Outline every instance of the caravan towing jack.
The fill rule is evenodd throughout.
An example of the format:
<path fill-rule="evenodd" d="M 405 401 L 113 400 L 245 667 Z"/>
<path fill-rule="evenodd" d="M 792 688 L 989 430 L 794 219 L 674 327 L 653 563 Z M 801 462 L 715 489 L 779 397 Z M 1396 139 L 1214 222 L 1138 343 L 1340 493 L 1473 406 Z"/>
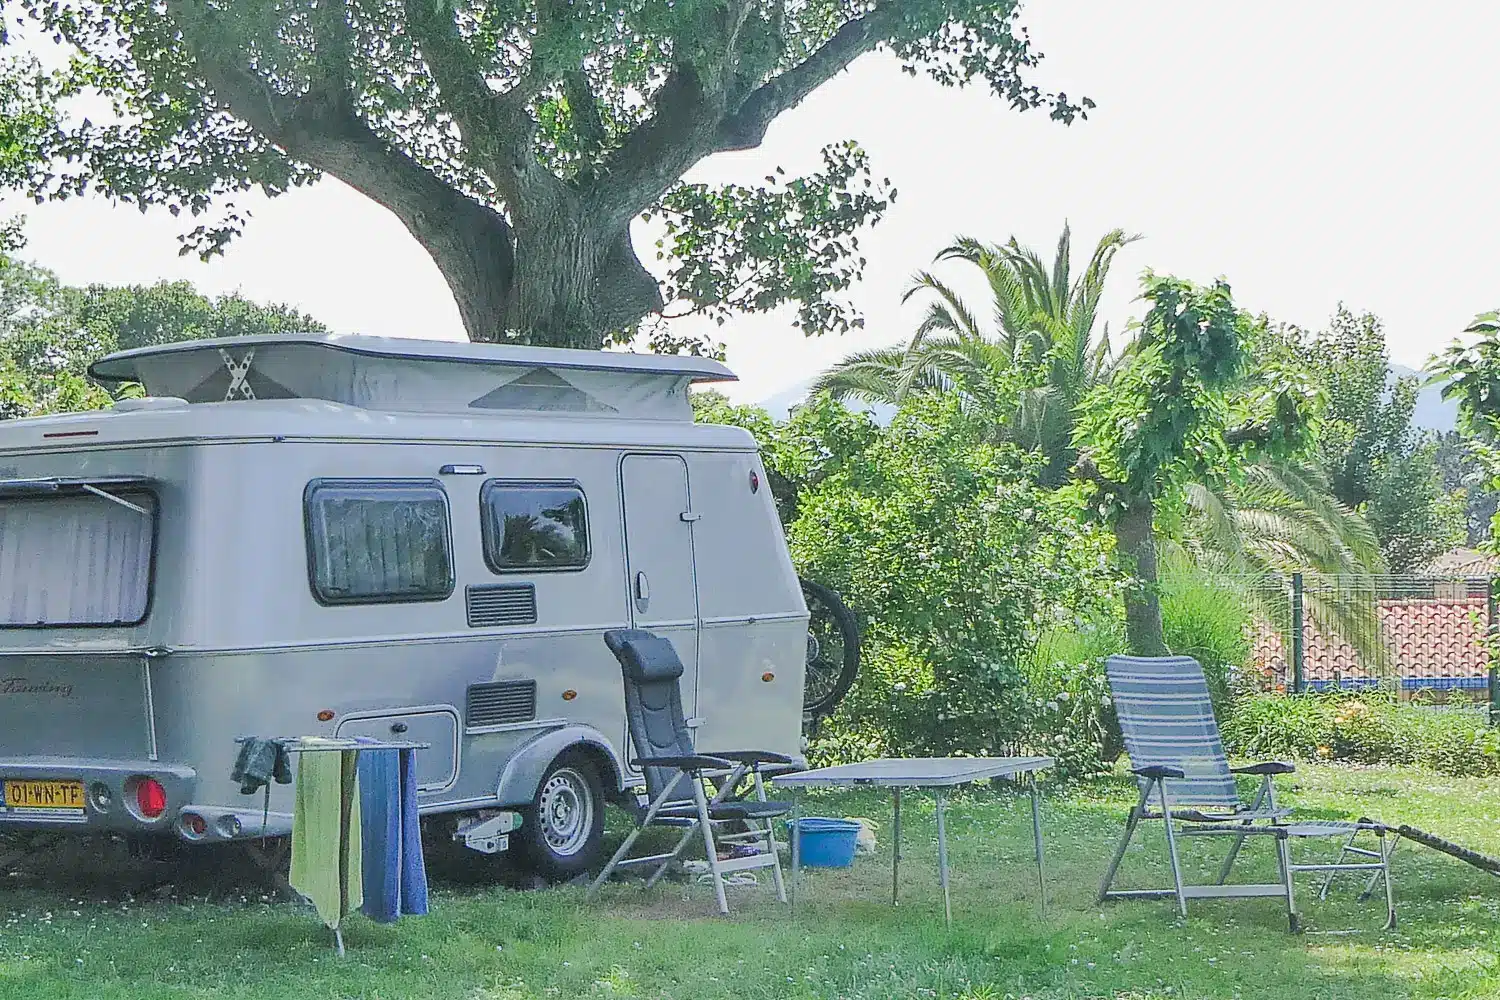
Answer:
<path fill-rule="evenodd" d="M 520 828 L 522 823 L 521 814 L 511 811 L 486 811 L 461 822 L 454 833 L 454 840 L 475 851 L 486 854 L 493 854 L 505 851 L 509 846 L 508 834 Z"/>

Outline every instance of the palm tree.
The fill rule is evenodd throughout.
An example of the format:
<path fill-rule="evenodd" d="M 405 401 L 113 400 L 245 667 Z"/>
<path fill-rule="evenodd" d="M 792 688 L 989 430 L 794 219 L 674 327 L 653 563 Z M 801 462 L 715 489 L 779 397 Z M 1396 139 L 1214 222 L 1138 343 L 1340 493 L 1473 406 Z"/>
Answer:
<path fill-rule="evenodd" d="M 957 392 L 966 408 L 989 425 L 992 435 L 1038 452 L 1046 461 L 1040 480 L 1051 487 L 1069 481 L 1078 455 L 1072 443 L 1075 409 L 1087 392 L 1111 379 L 1118 359 L 1112 354 L 1108 328 L 1094 335 L 1098 306 L 1115 254 L 1139 238 L 1116 228 L 1100 239 L 1083 274 L 1072 278 L 1070 228 L 1064 226 L 1050 272 L 1040 255 L 1012 239 L 998 246 L 963 238 L 939 254 L 937 261 L 963 260 L 983 272 L 992 297 L 993 329 L 987 329 L 951 285 L 927 271 L 918 273 L 905 298 L 926 292 L 933 300 L 908 345 L 854 353 L 820 377 L 813 390 L 895 405 L 917 391 Z M 1336 502 L 1321 470 L 1297 461 L 1264 460 L 1248 469 L 1242 482 L 1219 489 L 1193 483 L 1185 498 L 1192 515 L 1185 526 L 1188 548 L 1203 567 L 1249 579 L 1251 593 L 1264 595 L 1265 606 L 1255 609 L 1284 632 L 1290 624 L 1289 602 L 1276 597 L 1268 584 L 1297 570 L 1333 580 L 1344 575 L 1377 575 L 1386 572 L 1377 542 L 1365 519 Z M 1372 665 L 1382 662 L 1384 655 L 1374 608 L 1334 585 L 1309 589 L 1307 611 L 1326 631 L 1344 636 Z"/>
<path fill-rule="evenodd" d="M 1199 483 L 1188 484 L 1184 498 L 1191 514 L 1183 542 L 1165 541 L 1164 545 L 1190 557 L 1202 570 L 1241 578 L 1256 618 L 1272 626 L 1281 636 L 1284 649 L 1290 650 L 1292 618 L 1290 582 L 1292 573 L 1302 572 L 1307 582 L 1303 595 L 1307 618 L 1324 634 L 1344 638 L 1369 668 L 1380 674 L 1389 663 L 1378 614 L 1367 590 L 1348 587 L 1347 578 L 1384 575 L 1386 567 L 1376 534 L 1364 518 L 1335 500 L 1325 472 L 1303 460 L 1263 460 L 1247 468 L 1242 482 L 1218 491 Z"/>
<path fill-rule="evenodd" d="M 971 308 L 951 286 L 927 270 L 918 274 L 902 300 L 927 292 L 934 298 L 907 346 L 853 353 L 814 384 L 814 391 L 828 391 L 837 398 L 853 397 L 898 405 L 913 390 L 958 391 L 966 408 L 986 416 L 998 434 L 1046 457 L 1043 483 L 1056 486 L 1067 480 L 1077 455 L 1071 444 L 1074 408 L 1087 392 L 1110 375 L 1113 364 L 1107 325 L 1096 339 L 1094 330 L 1100 298 L 1115 254 L 1140 237 L 1115 229 L 1100 239 L 1085 270 L 1075 280 L 1072 276 L 1071 231 L 1065 224 L 1050 271 L 1038 253 L 1021 246 L 1015 238 L 997 246 L 964 237 L 938 255 L 937 262 L 960 260 L 977 267 L 984 274 L 992 295 L 994 336 L 988 334 Z M 1019 399 L 1013 409 L 1002 404 L 1012 379 L 1020 379 Z"/>

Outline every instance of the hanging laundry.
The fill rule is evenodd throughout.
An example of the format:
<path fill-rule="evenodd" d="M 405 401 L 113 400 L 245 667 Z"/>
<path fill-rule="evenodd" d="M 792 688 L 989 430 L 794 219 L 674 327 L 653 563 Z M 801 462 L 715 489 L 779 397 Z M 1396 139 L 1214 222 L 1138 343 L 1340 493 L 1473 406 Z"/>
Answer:
<path fill-rule="evenodd" d="M 338 932 L 345 916 L 363 903 L 362 842 L 361 807 L 356 750 L 302 753 L 297 770 L 293 824 L 290 885 L 313 903 L 324 924 Z"/>
<path fill-rule="evenodd" d="M 414 754 L 412 750 L 373 749 L 360 751 L 359 776 L 362 816 L 363 912 L 376 922 L 391 923 L 403 915 L 421 915 L 428 912 L 428 889 L 418 816 Z"/>

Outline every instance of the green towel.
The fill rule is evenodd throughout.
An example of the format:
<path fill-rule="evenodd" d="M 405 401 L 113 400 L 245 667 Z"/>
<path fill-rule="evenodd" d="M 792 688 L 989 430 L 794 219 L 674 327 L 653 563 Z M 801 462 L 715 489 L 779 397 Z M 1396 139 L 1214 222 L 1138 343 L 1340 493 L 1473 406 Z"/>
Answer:
<path fill-rule="evenodd" d="M 357 753 L 353 751 L 301 753 L 298 765 L 295 794 L 290 885 L 313 903 L 326 926 L 338 930 L 345 915 L 362 905 L 361 817 L 357 775 Z"/>

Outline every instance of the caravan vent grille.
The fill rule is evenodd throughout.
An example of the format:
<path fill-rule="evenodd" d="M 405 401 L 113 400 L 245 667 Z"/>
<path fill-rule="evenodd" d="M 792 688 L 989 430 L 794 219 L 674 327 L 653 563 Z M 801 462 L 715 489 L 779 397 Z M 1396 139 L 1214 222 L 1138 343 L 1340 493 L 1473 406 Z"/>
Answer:
<path fill-rule="evenodd" d="M 470 727 L 506 724 L 530 721 L 535 718 L 537 689 L 536 680 L 522 680 L 473 685 L 467 689 L 466 708 L 466 725 Z"/>
<path fill-rule="evenodd" d="M 530 584 L 520 585 L 497 585 L 469 586 L 466 590 L 468 625 L 472 627 L 486 627 L 534 624 L 537 620 L 537 610 L 535 588 Z"/>

